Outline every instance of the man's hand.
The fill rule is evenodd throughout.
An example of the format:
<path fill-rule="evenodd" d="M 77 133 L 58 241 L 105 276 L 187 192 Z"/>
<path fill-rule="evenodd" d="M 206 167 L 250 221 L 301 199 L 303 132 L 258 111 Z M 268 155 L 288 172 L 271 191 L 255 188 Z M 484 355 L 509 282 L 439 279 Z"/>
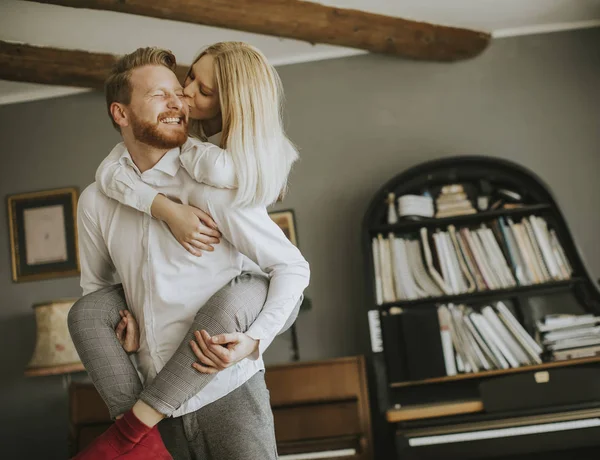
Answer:
<path fill-rule="evenodd" d="M 214 220 L 208 214 L 201 210 L 192 206 L 175 203 L 163 195 L 158 194 L 153 202 L 151 211 L 155 217 L 166 222 L 175 238 L 187 251 L 196 256 L 200 257 L 203 251 L 214 251 L 213 244 L 219 244 L 221 235 Z"/>
<path fill-rule="evenodd" d="M 140 346 L 139 341 L 139 328 L 137 322 L 132 314 L 127 310 L 120 310 L 119 312 L 122 319 L 118 324 L 115 330 L 117 338 L 125 351 L 128 353 L 134 353 L 138 351 Z"/>
<path fill-rule="evenodd" d="M 195 340 L 190 341 L 191 348 L 200 362 L 193 363 L 193 367 L 200 372 L 208 374 L 212 374 L 230 367 L 249 356 L 258 349 L 259 341 L 255 340 L 243 333 L 237 333 L 223 334 L 212 337 L 204 330 L 195 332 Z"/>

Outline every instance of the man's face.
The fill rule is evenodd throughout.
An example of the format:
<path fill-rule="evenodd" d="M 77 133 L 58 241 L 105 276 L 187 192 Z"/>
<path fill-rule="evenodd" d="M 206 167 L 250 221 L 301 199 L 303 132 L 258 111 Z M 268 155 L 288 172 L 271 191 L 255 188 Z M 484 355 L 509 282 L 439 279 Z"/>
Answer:
<path fill-rule="evenodd" d="M 171 149 L 182 145 L 187 139 L 189 106 L 184 100 L 183 89 L 173 72 L 164 66 L 156 65 L 148 65 L 134 70 L 131 75 L 132 95 L 130 104 L 125 108 L 133 135 L 138 141 L 158 149 Z"/>

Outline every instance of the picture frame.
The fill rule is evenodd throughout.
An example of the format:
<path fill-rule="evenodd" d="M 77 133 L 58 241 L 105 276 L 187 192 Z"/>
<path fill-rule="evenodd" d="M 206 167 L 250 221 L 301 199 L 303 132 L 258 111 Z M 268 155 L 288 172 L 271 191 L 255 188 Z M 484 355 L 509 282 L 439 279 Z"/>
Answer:
<path fill-rule="evenodd" d="M 274 222 L 280 227 L 288 239 L 298 248 L 298 241 L 296 227 L 295 214 L 292 209 L 284 209 L 286 210 L 281 210 L 269 212 L 269 215 Z"/>
<path fill-rule="evenodd" d="M 21 282 L 80 275 L 78 250 L 76 212 L 78 189 L 71 187 L 44 191 L 11 195 L 7 196 L 7 205 L 13 282 Z"/>

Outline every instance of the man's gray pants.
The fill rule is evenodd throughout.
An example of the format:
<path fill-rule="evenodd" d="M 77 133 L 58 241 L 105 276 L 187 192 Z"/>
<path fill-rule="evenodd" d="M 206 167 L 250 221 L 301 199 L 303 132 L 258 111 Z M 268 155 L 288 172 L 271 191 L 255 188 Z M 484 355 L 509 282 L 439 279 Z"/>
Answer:
<path fill-rule="evenodd" d="M 120 320 L 119 310 L 127 308 L 122 286 L 118 285 L 108 287 L 83 297 L 74 304 L 69 313 L 68 321 L 70 333 L 80 358 L 113 418 L 127 411 L 140 399 L 168 417 L 191 397 L 196 394 L 210 382 L 215 375 L 198 373 L 191 365 L 197 360 L 189 344 L 190 340 L 194 340 L 193 331 L 205 329 L 211 335 L 235 332 L 245 332 L 260 313 L 265 301 L 268 289 L 268 280 L 264 276 L 245 273 L 236 278 L 210 298 L 197 314 L 192 325 L 173 356 L 149 386 L 143 388 L 136 370 L 128 356 L 116 338 L 115 329 Z M 273 421 L 263 374 L 259 373 L 235 391 L 195 413 L 180 417 L 180 422 L 168 419 L 159 424 L 160 431 L 181 422 L 185 439 L 190 438 L 194 427 L 201 429 L 204 442 L 216 456 L 181 457 L 173 454 L 174 458 L 196 458 L 219 460 L 223 458 L 257 460 L 276 458 L 273 429 Z M 242 440 L 246 445 L 238 458 L 230 454 L 226 457 L 220 457 L 217 452 L 236 444 L 235 439 Z M 202 425 L 194 425 L 194 415 L 204 413 L 209 414 L 217 420 L 227 421 L 226 425 L 212 424 L 210 419 L 202 421 Z M 300 301 L 281 332 L 288 329 L 297 317 Z M 234 419 L 255 421 L 241 426 L 234 423 Z M 262 454 L 256 457 L 246 456 L 254 448 Z M 162 436 L 167 447 L 179 445 Z M 194 438 L 192 445 L 200 448 L 202 444 L 198 438 Z M 241 404 L 239 395 L 249 398 L 247 403 Z M 215 436 L 208 436 L 207 426 L 216 432 Z M 248 442 L 256 442 L 256 446 L 248 446 Z M 253 391 L 259 392 L 252 397 L 248 396 Z M 177 431 L 166 431 L 166 435 L 173 434 Z M 220 407 L 220 411 L 214 411 L 213 407 Z M 181 434 L 176 438 L 182 440 Z"/>
<path fill-rule="evenodd" d="M 265 383 L 264 372 L 260 371 L 244 384 L 226 396 L 192 413 L 179 417 L 165 419 L 159 423 L 158 428 L 167 448 L 175 460 L 273 460 L 277 458 L 273 418 L 269 400 L 269 392 Z"/>

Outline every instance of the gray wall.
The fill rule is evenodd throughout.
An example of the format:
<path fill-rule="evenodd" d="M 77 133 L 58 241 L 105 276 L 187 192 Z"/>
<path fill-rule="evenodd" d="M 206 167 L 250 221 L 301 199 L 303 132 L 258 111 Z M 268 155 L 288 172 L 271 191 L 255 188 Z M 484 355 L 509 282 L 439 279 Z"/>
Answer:
<path fill-rule="evenodd" d="M 575 32 L 497 40 L 483 56 L 471 61 L 452 64 L 415 63 L 381 56 L 365 56 L 289 66 L 279 69 L 286 89 L 289 132 L 301 149 L 302 159 L 293 172 L 291 192 L 281 208 L 295 208 L 301 248 L 312 266 L 312 282 L 307 294 L 313 299 L 313 310 L 302 314 L 297 323 L 302 360 L 310 360 L 365 352 L 367 340 L 360 230 L 361 218 L 372 195 L 386 181 L 399 172 L 422 161 L 451 155 L 480 154 L 508 158 L 534 170 L 552 187 L 595 276 L 600 276 L 600 245 L 596 242 L 600 225 L 600 84 L 600 29 Z M 2 376 L 0 380 L 0 446 L 21 445 L 21 453 L 13 458 L 66 458 L 67 400 L 61 377 L 24 378 L 21 373 L 33 351 L 35 327 L 31 305 L 37 301 L 79 295 L 78 279 L 74 278 L 16 284 L 11 282 L 6 224 L 0 226 L 0 345 Z M 0 170 L 0 195 L 70 186 L 84 187 L 92 181 L 95 168 L 118 139 L 107 120 L 101 94 L 84 94 L 66 98 L 0 107 L 0 130 L 4 162 Z M 288 335 L 274 345 L 267 356 L 269 362 L 286 361 L 290 344 Z M 1 214 L 6 216 L 5 202 L 1 202 Z"/>

